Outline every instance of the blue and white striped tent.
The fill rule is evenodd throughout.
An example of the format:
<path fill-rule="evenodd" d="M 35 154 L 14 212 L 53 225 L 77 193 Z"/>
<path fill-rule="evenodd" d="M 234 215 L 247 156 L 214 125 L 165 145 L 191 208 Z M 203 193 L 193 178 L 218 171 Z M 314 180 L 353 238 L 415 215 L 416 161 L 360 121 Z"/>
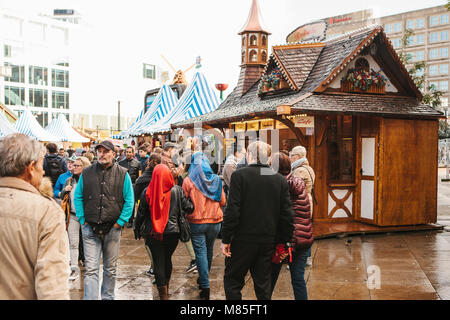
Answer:
<path fill-rule="evenodd" d="M 53 142 L 58 142 L 62 140 L 57 137 L 52 135 L 44 129 L 43 129 L 29 110 L 25 110 L 19 118 L 14 125 L 14 128 L 20 133 L 22 133 L 36 140 L 40 141 Z"/>
<path fill-rule="evenodd" d="M 66 118 L 63 114 L 59 114 L 58 118 L 53 119 L 45 129 L 47 131 L 51 134 L 61 139 L 61 141 L 74 142 L 89 142 L 89 139 L 82 136 L 73 129 L 70 125 Z"/>
<path fill-rule="evenodd" d="M 2 111 L 0 111 L 0 137 L 3 137 L 13 133 L 15 133 L 17 132 L 8 120 Z"/>
<path fill-rule="evenodd" d="M 186 89 L 178 103 L 168 115 L 147 130 L 149 134 L 167 132 L 171 130 L 171 124 L 181 121 L 186 120 L 214 111 L 219 106 L 220 102 L 215 92 L 212 87 L 210 87 L 204 75 L 200 72 L 196 72 L 191 83 Z"/>
<path fill-rule="evenodd" d="M 178 100 L 174 92 L 168 85 L 164 84 L 159 91 L 157 95 L 152 103 L 133 131 L 129 131 L 129 135 L 139 135 L 149 133 L 148 130 L 150 127 L 162 119 L 171 112 L 178 102 Z"/>
<path fill-rule="evenodd" d="M 144 114 L 144 110 L 142 110 L 138 116 L 133 124 L 127 129 L 120 132 L 119 134 L 115 135 L 112 136 L 113 139 L 122 139 L 127 138 L 131 135 L 128 133 L 132 132 L 142 118 Z"/>

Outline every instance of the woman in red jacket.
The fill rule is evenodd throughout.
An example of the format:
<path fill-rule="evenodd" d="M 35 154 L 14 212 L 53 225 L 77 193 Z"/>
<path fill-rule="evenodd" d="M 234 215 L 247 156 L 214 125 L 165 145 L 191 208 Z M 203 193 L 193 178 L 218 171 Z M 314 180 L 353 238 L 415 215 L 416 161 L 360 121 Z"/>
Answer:
<path fill-rule="evenodd" d="M 294 213 L 294 233 L 291 242 L 293 249 L 292 260 L 289 264 L 289 268 L 291 275 L 291 281 L 293 288 L 295 300 L 307 300 L 307 292 L 306 283 L 304 279 L 304 274 L 309 251 L 314 239 L 313 237 L 309 198 L 307 197 L 305 181 L 291 174 L 291 163 L 289 157 L 281 153 L 277 153 L 272 156 L 272 168 L 279 173 L 286 177 L 289 187 L 290 196 Z M 272 283 L 271 290 L 274 290 L 282 265 L 282 263 L 272 263 Z M 285 253 L 282 257 L 287 256 Z"/>

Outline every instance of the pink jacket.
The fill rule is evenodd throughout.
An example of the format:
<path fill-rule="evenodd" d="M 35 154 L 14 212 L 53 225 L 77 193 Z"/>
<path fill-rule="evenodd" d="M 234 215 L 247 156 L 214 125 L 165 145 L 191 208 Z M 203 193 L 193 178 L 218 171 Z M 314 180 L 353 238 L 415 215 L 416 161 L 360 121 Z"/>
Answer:
<path fill-rule="evenodd" d="M 187 221 L 194 224 L 218 223 L 223 221 L 223 213 L 221 207 L 225 206 L 226 202 L 226 196 L 222 188 L 221 202 L 218 202 L 206 197 L 194 184 L 189 176 L 184 179 L 182 187 L 187 197 L 190 198 L 194 205 L 194 213 L 186 215 Z"/>

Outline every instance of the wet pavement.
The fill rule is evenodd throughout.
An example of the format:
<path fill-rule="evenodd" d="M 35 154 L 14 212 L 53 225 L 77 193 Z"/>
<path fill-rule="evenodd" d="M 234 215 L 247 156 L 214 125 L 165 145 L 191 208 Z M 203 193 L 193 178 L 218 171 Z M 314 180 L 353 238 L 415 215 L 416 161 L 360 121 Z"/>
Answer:
<path fill-rule="evenodd" d="M 309 299 L 316 300 L 397 300 L 401 299 L 414 300 L 429 300 L 450 299 L 450 231 L 420 231 L 338 237 L 316 240 L 312 248 L 313 266 L 307 268 L 305 274 Z M 143 240 L 134 240 L 132 229 L 124 229 L 120 245 L 116 287 L 116 299 L 127 300 L 159 300 L 156 285 L 151 284 L 153 279 L 144 273 L 149 267 L 149 260 Z M 180 242 L 173 256 L 173 272 L 169 290 L 169 298 L 179 300 L 197 300 L 199 291 L 196 282 L 198 273 L 184 273 L 190 262 L 190 258 L 184 244 Z M 225 296 L 223 287 L 224 259 L 220 251 L 220 240 L 216 240 L 211 275 L 211 299 L 224 300 Z M 445 176 L 445 169 L 439 169 L 438 198 L 438 223 L 450 226 L 450 182 L 441 182 L 441 178 Z M 273 296 L 275 300 L 293 300 L 289 269 L 283 266 Z M 83 278 L 79 278 L 71 283 L 71 298 L 75 300 L 83 298 Z M 250 275 L 247 275 L 246 283 L 242 291 L 244 300 L 256 300 Z"/>
<path fill-rule="evenodd" d="M 371 300 L 410 299 L 427 300 L 450 299 L 450 232 L 440 231 L 428 231 L 354 236 L 316 240 L 312 248 L 313 266 L 307 268 L 305 275 L 309 298 L 315 300 L 341 299 L 346 300 Z M 152 284 L 152 278 L 144 273 L 149 267 L 149 259 L 142 240 L 134 240 L 132 229 L 124 229 L 120 246 L 116 288 L 116 299 L 127 300 L 146 300 L 159 299 L 156 285 Z M 185 274 L 190 258 L 184 244 L 180 242 L 173 257 L 174 269 L 169 289 L 170 299 L 183 300 L 197 300 L 199 291 L 196 282 L 198 274 L 193 273 Z M 211 299 L 225 300 L 223 287 L 224 259 L 220 251 L 220 240 L 216 240 L 213 263 L 211 274 Z M 289 271 L 283 267 L 272 299 L 293 300 Z M 79 278 L 71 283 L 71 299 L 82 299 L 83 281 Z M 253 289 L 251 278 L 248 274 L 243 291 L 243 299 L 256 299 Z"/>

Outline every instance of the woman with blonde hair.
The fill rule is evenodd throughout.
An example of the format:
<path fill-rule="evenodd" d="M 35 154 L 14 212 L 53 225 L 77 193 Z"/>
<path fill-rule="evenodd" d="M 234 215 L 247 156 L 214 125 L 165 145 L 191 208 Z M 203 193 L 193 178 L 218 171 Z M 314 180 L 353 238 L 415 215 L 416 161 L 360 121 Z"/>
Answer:
<path fill-rule="evenodd" d="M 68 280 L 74 280 L 79 277 L 79 273 L 78 260 L 79 252 L 80 228 L 80 224 L 76 216 L 76 212 L 74 202 L 74 193 L 79 179 L 83 170 L 91 165 L 90 161 L 85 157 L 77 157 L 73 164 L 73 176 L 66 180 L 65 184 L 60 195 L 61 199 L 64 199 L 65 195 L 69 193 L 70 202 L 70 219 L 67 231 L 68 231 L 69 240 L 70 248 L 70 258 L 71 274 Z"/>

